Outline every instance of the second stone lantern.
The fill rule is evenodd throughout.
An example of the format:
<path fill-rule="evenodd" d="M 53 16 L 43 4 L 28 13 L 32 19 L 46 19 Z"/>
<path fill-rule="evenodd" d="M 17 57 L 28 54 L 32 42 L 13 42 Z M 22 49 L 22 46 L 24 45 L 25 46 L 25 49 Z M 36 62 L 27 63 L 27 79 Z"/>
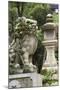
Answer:
<path fill-rule="evenodd" d="M 46 59 L 43 63 L 43 69 L 51 69 L 52 68 L 57 69 L 57 61 L 55 57 L 55 48 L 57 44 L 56 33 L 57 28 L 57 24 L 53 23 L 52 16 L 51 14 L 48 14 L 46 18 L 46 23 L 44 24 L 42 29 L 44 30 L 44 41 L 42 42 L 46 49 L 47 54 Z"/>

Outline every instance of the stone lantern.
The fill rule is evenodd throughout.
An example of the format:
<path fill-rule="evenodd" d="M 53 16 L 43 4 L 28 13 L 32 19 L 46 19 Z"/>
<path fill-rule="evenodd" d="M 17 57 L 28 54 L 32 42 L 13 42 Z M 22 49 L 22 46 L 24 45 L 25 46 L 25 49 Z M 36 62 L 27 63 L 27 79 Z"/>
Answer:
<path fill-rule="evenodd" d="M 56 33 L 57 26 L 54 22 L 53 24 L 52 16 L 53 15 L 49 14 L 47 16 L 46 22 L 47 21 L 43 26 L 44 34 L 44 39 L 43 43 L 46 49 L 47 54 L 46 59 L 46 60 L 43 65 L 43 67 L 50 67 L 48 68 L 52 67 L 56 68 L 57 66 L 57 61 L 55 57 L 55 48 L 57 44 Z"/>
<path fill-rule="evenodd" d="M 46 51 L 46 58 L 47 59 L 43 60 L 43 65 L 42 70 L 47 70 L 48 74 L 50 72 L 51 75 L 50 75 L 48 80 L 51 80 L 49 81 L 53 80 L 57 81 L 57 82 L 56 82 L 50 85 L 58 85 L 58 72 L 58 68 L 57 61 L 55 57 L 55 51 L 57 44 L 56 32 L 57 28 L 57 24 L 55 23 L 53 23 L 52 16 L 51 14 L 48 14 L 46 19 L 46 23 L 44 24 L 42 29 L 44 30 L 44 41 L 42 42 L 45 47 Z"/>

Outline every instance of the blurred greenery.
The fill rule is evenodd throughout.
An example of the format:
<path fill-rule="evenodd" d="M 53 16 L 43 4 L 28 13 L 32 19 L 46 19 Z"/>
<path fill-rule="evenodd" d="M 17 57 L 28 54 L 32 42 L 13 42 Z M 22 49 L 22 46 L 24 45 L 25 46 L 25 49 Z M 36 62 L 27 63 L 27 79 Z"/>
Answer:
<path fill-rule="evenodd" d="M 56 71 L 54 72 L 53 70 L 49 70 L 49 71 L 46 69 L 45 69 L 41 71 L 41 73 L 43 76 L 43 85 L 47 85 L 45 84 L 52 85 L 50 84 L 54 83 L 58 81 L 57 79 L 52 79 L 52 76 L 57 73 Z"/>
<path fill-rule="evenodd" d="M 53 15 L 53 19 L 54 23 L 58 23 L 59 21 L 59 14 L 58 14 L 54 12 Z"/>

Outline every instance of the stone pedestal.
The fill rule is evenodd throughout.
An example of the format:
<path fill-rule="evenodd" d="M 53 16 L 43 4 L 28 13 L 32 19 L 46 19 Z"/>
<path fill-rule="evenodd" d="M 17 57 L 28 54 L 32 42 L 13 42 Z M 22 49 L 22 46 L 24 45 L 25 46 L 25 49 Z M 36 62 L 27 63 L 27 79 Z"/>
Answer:
<path fill-rule="evenodd" d="M 43 61 L 45 61 L 43 65 L 43 68 L 48 67 L 52 67 L 50 68 L 55 67 L 53 68 L 57 69 L 57 61 L 55 57 L 55 47 L 57 43 L 57 40 L 51 40 L 47 41 L 43 41 L 43 43 L 46 49 L 47 54 L 46 58 L 47 59 Z"/>
<path fill-rule="evenodd" d="M 42 76 L 40 74 L 34 73 L 26 73 L 24 74 L 19 74 L 13 75 L 9 75 L 9 88 L 23 88 L 36 87 L 42 86 Z"/>

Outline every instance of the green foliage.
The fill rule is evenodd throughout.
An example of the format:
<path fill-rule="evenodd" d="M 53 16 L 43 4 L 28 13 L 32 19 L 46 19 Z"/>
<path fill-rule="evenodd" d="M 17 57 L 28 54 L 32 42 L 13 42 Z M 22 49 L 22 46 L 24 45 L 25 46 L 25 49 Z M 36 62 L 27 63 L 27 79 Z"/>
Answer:
<path fill-rule="evenodd" d="M 17 8 L 13 7 L 14 8 L 9 8 L 9 22 L 13 23 L 11 22 L 15 21 L 18 16 L 17 12 Z M 12 20 L 13 18 L 13 21 Z"/>
<path fill-rule="evenodd" d="M 39 27 L 43 24 L 45 23 L 46 19 L 46 15 L 51 12 L 50 7 L 49 5 L 45 4 L 38 4 L 34 3 L 34 4 L 29 3 L 31 4 L 27 5 L 24 11 L 24 15 L 30 18 L 32 18 L 38 21 L 37 22 L 37 23 Z"/>
<path fill-rule="evenodd" d="M 58 24 L 59 22 L 59 14 L 54 12 L 53 15 L 53 22 Z M 55 51 L 55 56 L 58 61 L 58 46 Z M 56 35 L 58 40 L 58 33 Z"/>
<path fill-rule="evenodd" d="M 41 73 L 43 76 L 43 84 L 49 83 L 47 84 L 50 85 L 53 83 L 57 82 L 59 80 L 53 79 L 52 80 L 52 76 L 58 72 L 54 72 L 53 70 L 49 70 L 49 71 L 46 69 L 45 69 L 41 71 Z"/>
<path fill-rule="evenodd" d="M 8 13 L 9 19 L 8 23 L 9 21 L 8 26 L 9 24 L 9 34 L 12 38 L 12 34 L 14 33 L 14 28 L 16 19 L 18 16 L 17 8 L 15 6 L 17 5 L 15 3 L 9 2 Z"/>
<path fill-rule="evenodd" d="M 23 14 L 25 17 L 31 18 L 31 17 L 30 13 L 33 8 L 34 8 L 35 4 L 33 3 L 26 3 Z"/>
<path fill-rule="evenodd" d="M 54 23 L 58 23 L 59 21 L 59 14 L 58 14 L 54 12 L 53 15 L 53 19 Z"/>
<path fill-rule="evenodd" d="M 53 83 L 55 83 L 59 81 L 57 80 L 45 80 L 47 79 L 43 80 L 43 86 L 44 84 L 48 84 L 48 86 L 52 84 Z M 45 85 L 45 86 L 46 86 L 47 85 Z"/>
<path fill-rule="evenodd" d="M 41 42 L 43 39 L 43 34 L 41 29 L 36 31 L 36 35 L 37 39 Z"/>
<path fill-rule="evenodd" d="M 48 8 L 43 6 L 44 5 L 36 5 L 34 9 L 30 12 L 30 16 L 31 14 L 35 20 L 36 19 L 38 23 L 38 26 L 40 26 L 45 23 L 46 19 L 46 16 L 48 12 Z"/>
<path fill-rule="evenodd" d="M 46 80 L 51 79 L 52 75 L 55 74 L 51 71 L 47 71 L 46 69 L 40 73 L 44 75 L 44 79 Z"/>

